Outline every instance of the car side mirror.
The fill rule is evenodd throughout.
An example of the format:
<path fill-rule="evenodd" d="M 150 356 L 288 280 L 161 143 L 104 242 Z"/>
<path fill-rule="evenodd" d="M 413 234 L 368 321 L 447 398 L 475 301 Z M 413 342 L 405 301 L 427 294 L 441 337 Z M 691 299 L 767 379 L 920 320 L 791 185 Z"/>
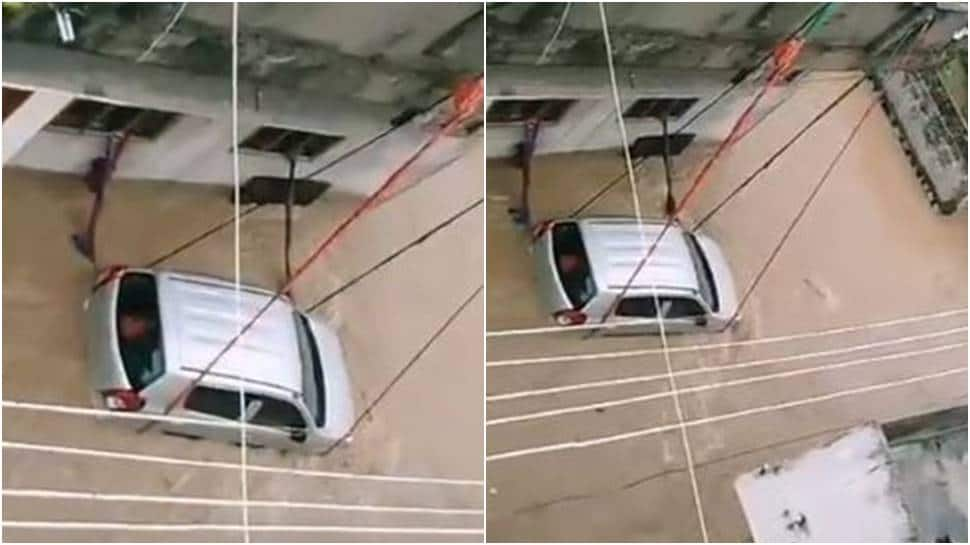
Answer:
<path fill-rule="evenodd" d="M 304 443 L 307 439 L 307 434 L 305 430 L 301 429 L 292 429 L 290 432 L 290 439 L 295 442 L 300 443 Z"/>
<path fill-rule="evenodd" d="M 699 317 L 695 317 L 694 321 L 695 325 L 702 327 L 707 325 L 708 323 L 707 317 L 703 316 L 697 316 Z"/>

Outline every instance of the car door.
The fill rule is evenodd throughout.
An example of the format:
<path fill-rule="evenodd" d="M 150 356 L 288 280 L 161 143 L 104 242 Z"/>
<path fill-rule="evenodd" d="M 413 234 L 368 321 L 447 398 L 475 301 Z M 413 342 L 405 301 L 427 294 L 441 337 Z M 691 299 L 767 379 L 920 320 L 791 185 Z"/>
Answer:
<path fill-rule="evenodd" d="M 187 395 L 183 404 L 172 413 L 172 415 L 193 420 L 198 422 L 164 423 L 163 430 L 166 434 L 191 439 L 199 439 L 204 438 L 239 444 L 241 437 L 239 427 L 228 423 L 239 422 L 240 406 L 239 391 L 202 385 L 196 385 Z M 257 443 L 246 441 L 253 446 L 262 446 Z"/>
<path fill-rule="evenodd" d="M 259 393 L 247 393 L 248 423 L 252 425 L 249 431 L 253 441 L 258 441 L 265 445 L 287 450 L 302 448 L 306 441 L 311 430 L 307 427 L 305 412 L 295 403 L 285 399 Z"/>
<path fill-rule="evenodd" d="M 617 328 L 607 333 L 611 335 L 660 334 L 660 329 L 657 308 L 658 303 L 665 333 L 686 333 L 701 330 L 706 325 L 707 313 L 704 308 L 697 300 L 690 297 L 671 295 L 639 295 L 624 297 L 617 305 L 611 320 L 615 322 L 640 322 L 634 325 Z"/>

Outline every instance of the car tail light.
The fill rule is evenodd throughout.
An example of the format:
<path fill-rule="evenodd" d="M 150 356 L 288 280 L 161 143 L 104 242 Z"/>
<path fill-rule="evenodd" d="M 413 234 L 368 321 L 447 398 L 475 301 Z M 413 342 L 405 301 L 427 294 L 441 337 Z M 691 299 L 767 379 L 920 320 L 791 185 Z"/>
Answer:
<path fill-rule="evenodd" d="M 95 284 L 91 291 L 95 291 L 105 284 L 121 276 L 127 269 L 127 267 L 123 265 L 112 265 L 102 270 L 98 275 Z"/>
<path fill-rule="evenodd" d="M 553 223 L 553 220 L 545 220 L 536 224 L 532 229 L 532 238 L 533 242 L 534 242 L 544 235 L 549 229 Z"/>
<path fill-rule="evenodd" d="M 110 390 L 102 392 L 105 404 L 109 410 L 126 411 L 137 411 L 144 407 L 145 401 L 138 393 L 133 390 Z"/>
<path fill-rule="evenodd" d="M 565 326 L 572 325 L 579 325 L 585 323 L 587 319 L 587 315 L 581 311 L 573 310 L 568 310 L 564 311 L 556 312 L 553 316 L 557 324 Z"/>

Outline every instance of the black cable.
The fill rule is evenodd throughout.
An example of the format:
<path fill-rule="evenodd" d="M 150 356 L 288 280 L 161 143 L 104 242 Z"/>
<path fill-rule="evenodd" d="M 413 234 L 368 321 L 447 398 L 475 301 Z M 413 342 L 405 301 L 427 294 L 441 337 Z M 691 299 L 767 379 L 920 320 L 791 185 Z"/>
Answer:
<path fill-rule="evenodd" d="M 754 172 L 733 190 L 712 209 L 706 214 L 692 227 L 691 231 L 694 232 L 702 226 L 722 208 L 748 185 L 762 172 L 767 169 L 774 160 L 797 140 L 813 125 L 823 117 L 865 80 L 867 76 L 861 76 L 831 103 L 817 115 L 790 140 Z M 930 27 L 933 19 L 931 18 L 925 21 L 915 31 L 911 29 L 899 39 L 893 51 L 887 58 L 883 64 L 888 65 L 904 54 L 904 49 L 908 50 L 915 46 L 918 40 Z"/>
<path fill-rule="evenodd" d="M 360 425 L 391 390 L 409 371 L 420 359 L 434 343 L 459 316 L 462 312 L 484 289 L 481 284 L 473 293 L 462 302 L 429 338 L 407 363 L 401 368 L 395 376 L 385 387 L 378 396 L 374 398 L 355 420 L 349 430 L 323 452 L 321 456 L 326 456 L 353 434 Z"/>
<path fill-rule="evenodd" d="M 295 176 L 296 162 L 295 157 L 287 157 L 289 164 L 289 177 L 287 183 L 287 193 L 285 205 L 284 248 L 284 255 L 285 283 L 289 282 L 291 275 L 291 256 L 292 234 L 292 210 L 295 193 Z"/>
<path fill-rule="evenodd" d="M 750 67 L 741 69 L 731 80 L 728 86 L 724 88 L 721 92 L 683 123 L 671 136 L 678 136 L 705 113 L 709 111 L 742 83 L 750 75 L 772 58 L 773 50 L 762 55 L 760 59 Z M 575 217 L 587 209 L 619 182 L 627 177 L 626 171 L 607 182 L 595 193 L 572 212 L 568 217 Z M 822 3 L 797 27 L 785 37 L 785 41 L 792 39 L 808 27 L 822 12 L 829 3 Z M 638 168 L 648 157 L 642 157 L 633 163 L 633 169 Z"/>
<path fill-rule="evenodd" d="M 484 199 L 480 198 L 443 221 L 424 233 L 416 239 L 395 251 L 377 263 L 321 298 L 304 310 L 308 313 L 312 312 L 338 295 L 353 286 L 366 277 L 388 264 L 401 255 L 425 242 L 432 236 L 442 230 L 479 206 L 483 204 Z"/>
<path fill-rule="evenodd" d="M 756 179 L 759 175 L 769 168 L 779 157 L 785 153 L 803 136 L 866 80 L 866 76 L 860 76 L 853 84 L 848 87 L 805 125 L 800 129 L 784 144 L 770 156 L 754 171 L 750 174 L 724 198 L 716 204 L 713 208 L 694 224 L 690 231 L 694 232 L 700 228 L 737 195 Z"/>
<path fill-rule="evenodd" d="M 304 179 L 309 179 L 333 167 L 366 148 L 376 143 L 404 126 L 411 120 L 418 115 L 425 113 L 429 111 L 451 98 L 451 93 L 437 100 L 430 105 L 422 108 L 411 108 L 406 110 L 392 120 L 390 126 L 369 139 L 349 150 L 328 163 L 305 175 L 300 177 Z"/>
<path fill-rule="evenodd" d="M 726 328 L 730 327 L 737 319 L 740 312 L 780 252 L 786 242 L 817 196 L 851 143 L 854 139 L 870 113 L 878 101 L 874 100 L 867 108 L 837 152 L 822 175 L 809 194 L 775 246 L 768 258 L 740 299 L 737 307 L 727 324 Z"/>
<path fill-rule="evenodd" d="M 223 221 L 197 236 L 183 243 L 172 250 L 158 257 L 144 265 L 145 268 L 152 268 L 176 255 L 207 238 L 229 225 L 235 222 L 237 217 L 235 213 Z M 262 204 L 257 204 L 240 213 L 238 217 L 240 219 L 250 214 L 263 206 Z"/>
<path fill-rule="evenodd" d="M 665 206 L 665 212 L 668 217 L 674 215 L 676 208 L 676 203 L 673 194 L 673 181 L 671 169 L 670 144 L 668 129 L 668 120 L 666 115 L 661 118 L 663 141 L 663 162 L 665 174 L 666 195 Z"/>
<path fill-rule="evenodd" d="M 349 150 L 316 170 L 302 177 L 306 179 L 317 175 L 337 165 L 382 139 L 401 127 L 417 115 L 433 108 L 447 100 L 452 95 L 447 95 L 426 108 L 408 110 L 393 120 L 391 126 L 373 137 Z M 151 268 L 201 242 L 231 224 L 235 220 L 235 215 L 214 226 L 200 235 L 177 247 L 173 250 L 148 263 L 145 268 Z M 266 204 L 260 203 L 248 209 L 239 215 L 240 219 Z M 291 170 L 291 180 L 294 174 Z"/>

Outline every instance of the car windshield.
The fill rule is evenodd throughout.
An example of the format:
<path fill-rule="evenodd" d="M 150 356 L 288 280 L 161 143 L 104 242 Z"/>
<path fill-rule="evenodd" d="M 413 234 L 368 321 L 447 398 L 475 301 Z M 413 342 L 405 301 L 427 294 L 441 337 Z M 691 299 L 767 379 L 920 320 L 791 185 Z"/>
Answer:
<path fill-rule="evenodd" d="M 316 425 L 322 427 L 325 421 L 325 402 L 324 379 L 322 365 L 318 348 L 313 335 L 307 318 L 298 313 L 294 313 L 299 347 L 302 365 L 302 379 L 303 395 L 306 406 L 310 411 Z"/>
<path fill-rule="evenodd" d="M 702 249 L 693 234 L 685 232 L 684 235 L 687 241 L 698 280 L 701 296 L 713 312 L 717 312 L 719 308 L 718 296 L 712 270 Z"/>
<path fill-rule="evenodd" d="M 156 283 L 153 275 L 144 273 L 129 273 L 121 277 L 117 302 L 116 327 L 119 350 L 128 382 L 135 391 L 140 391 L 162 376 L 165 371 L 161 326 L 158 304 Z"/>
<path fill-rule="evenodd" d="M 552 231 L 553 253 L 557 272 L 564 290 L 573 308 L 578 310 L 585 306 L 596 293 L 596 288 L 578 224 L 574 222 L 563 222 L 554 224 Z"/>

